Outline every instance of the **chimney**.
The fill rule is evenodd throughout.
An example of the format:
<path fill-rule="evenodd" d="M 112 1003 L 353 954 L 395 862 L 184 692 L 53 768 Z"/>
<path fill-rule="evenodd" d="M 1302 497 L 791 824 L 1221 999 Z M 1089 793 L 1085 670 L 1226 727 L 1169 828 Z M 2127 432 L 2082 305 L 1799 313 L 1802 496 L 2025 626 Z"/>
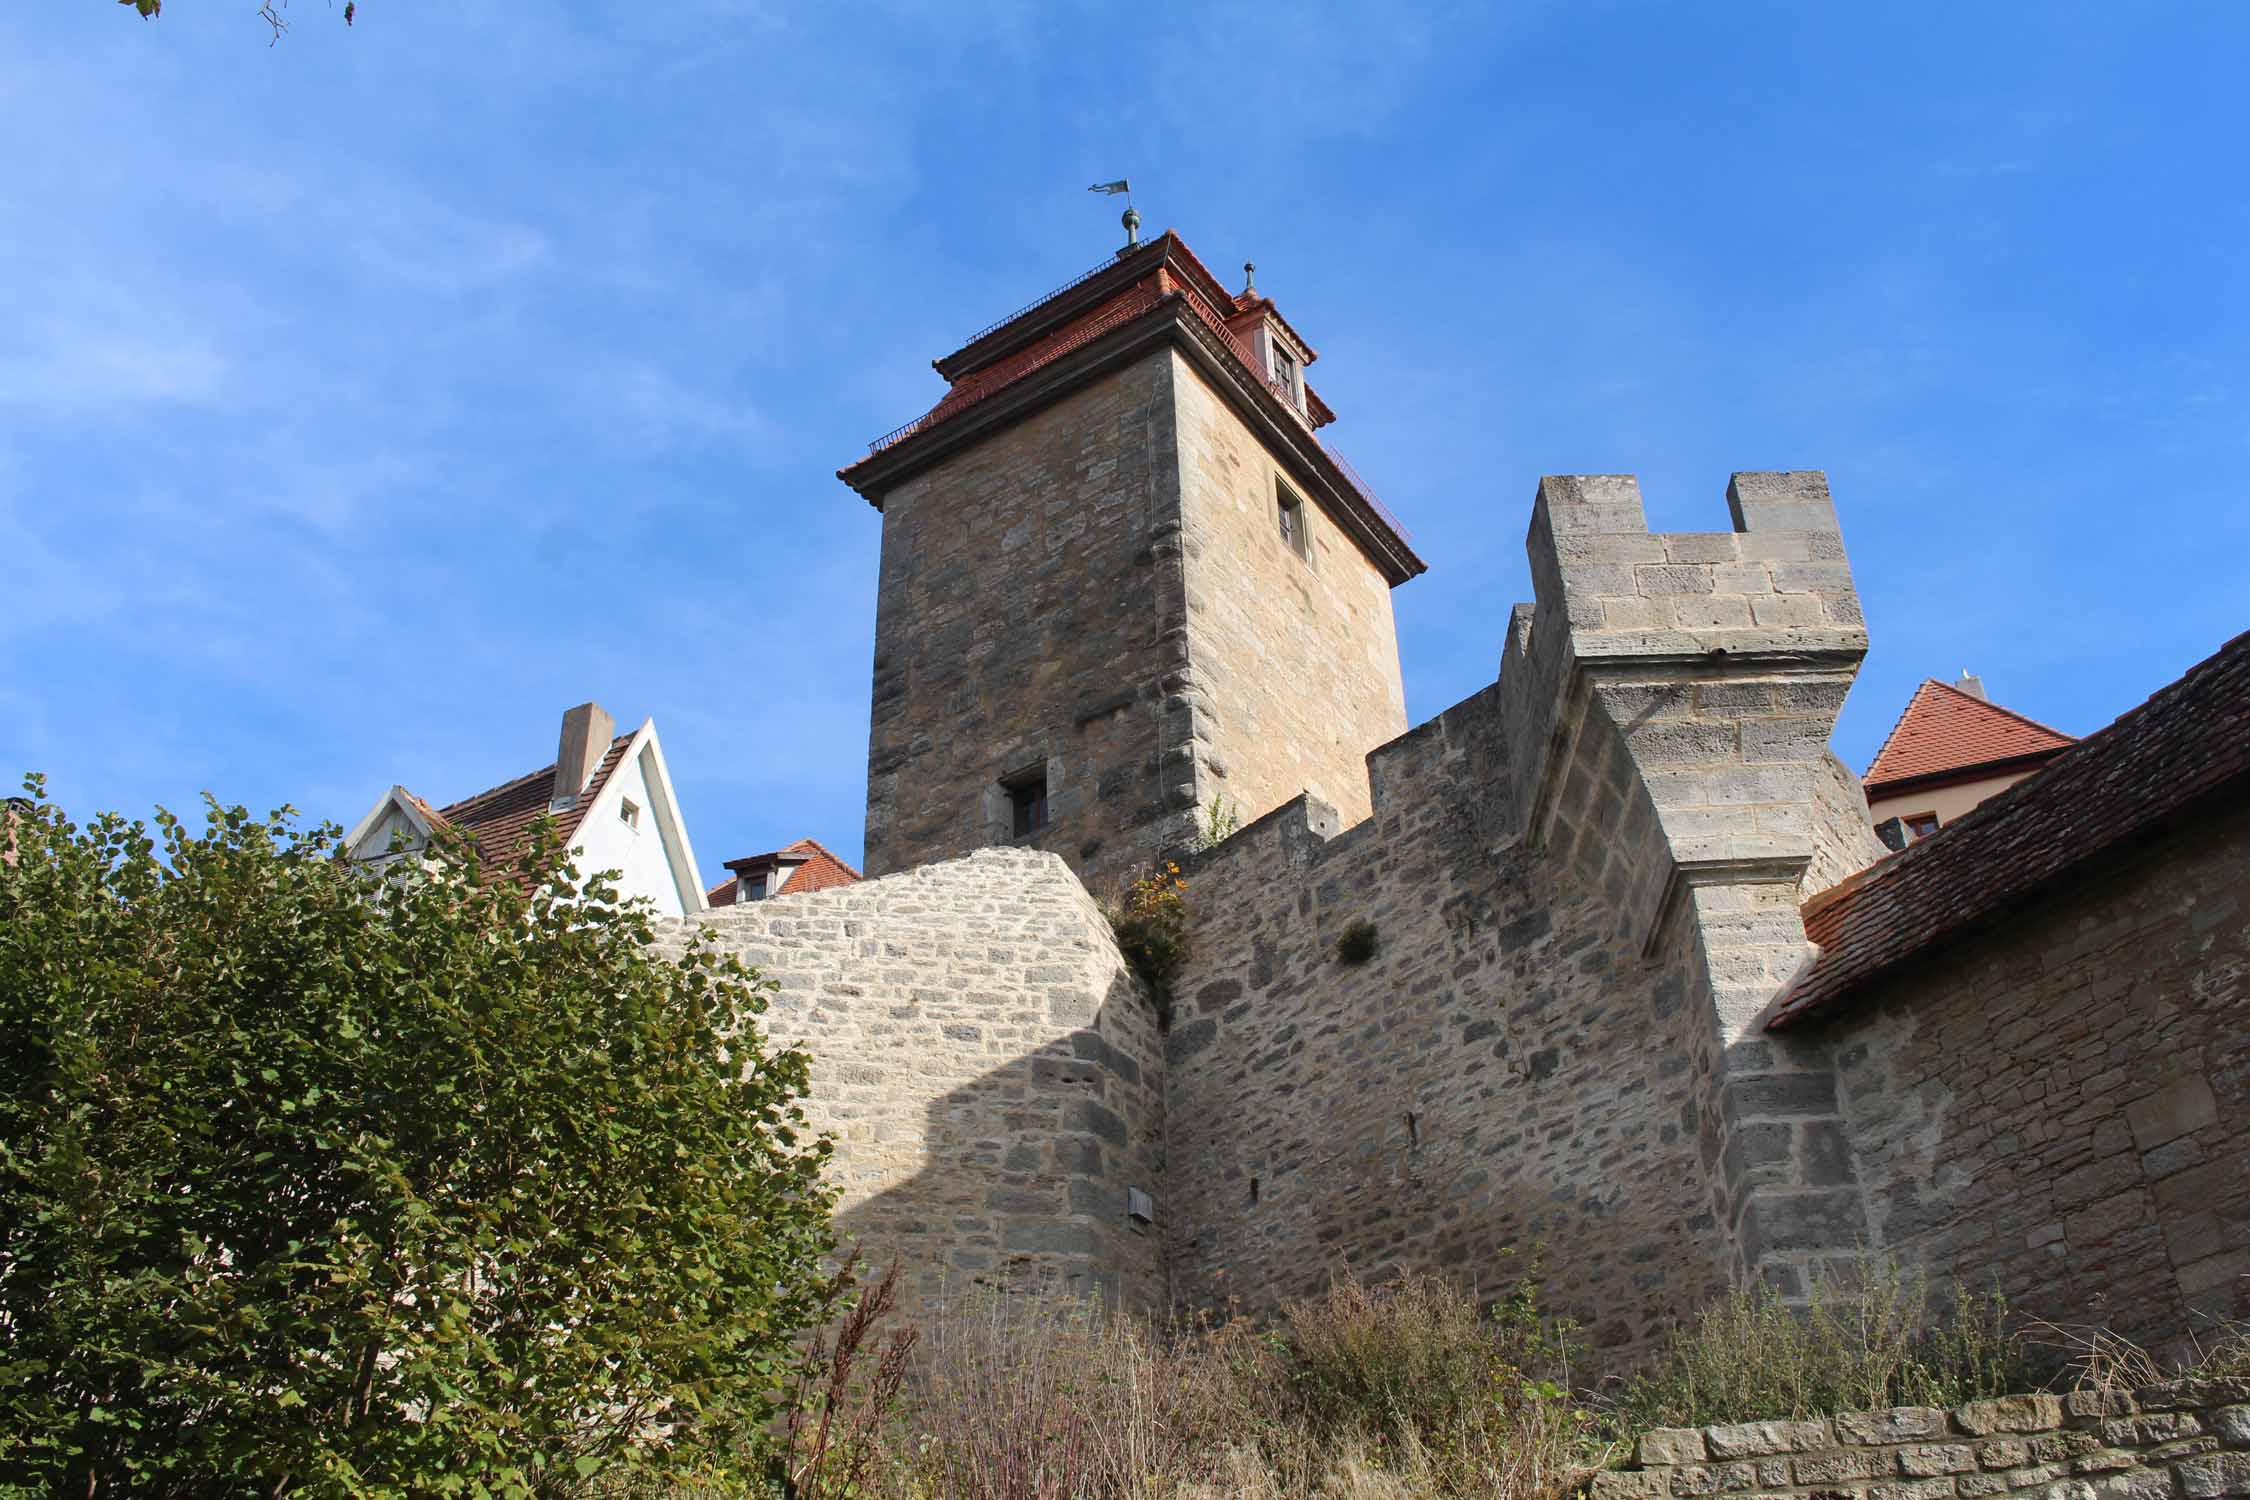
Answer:
<path fill-rule="evenodd" d="M 557 811 L 571 807 L 592 777 L 608 749 L 614 733 L 615 722 L 610 714 L 596 703 L 589 702 L 567 710 L 563 715 L 551 803 Z"/>
<path fill-rule="evenodd" d="M 1970 673 L 1964 670 L 1954 685 L 1957 690 L 1982 701 L 1989 701 L 1981 677 Z"/>

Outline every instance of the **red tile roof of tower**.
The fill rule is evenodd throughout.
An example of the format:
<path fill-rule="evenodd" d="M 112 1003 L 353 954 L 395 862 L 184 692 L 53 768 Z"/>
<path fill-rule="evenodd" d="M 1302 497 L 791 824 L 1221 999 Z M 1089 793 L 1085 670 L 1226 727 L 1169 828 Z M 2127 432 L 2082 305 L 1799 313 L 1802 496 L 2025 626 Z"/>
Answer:
<path fill-rule="evenodd" d="M 837 472 L 881 509 L 880 473 L 901 472 L 890 456 L 915 451 L 924 437 L 971 408 L 1037 372 L 1161 310 L 1182 305 L 1240 374 L 1242 385 L 1316 430 L 1336 416 L 1308 382 L 1301 411 L 1293 396 L 1278 395 L 1250 345 L 1228 324 L 1248 307 L 1275 319 L 1306 352 L 1308 365 L 1317 355 L 1261 294 L 1249 305 L 1225 289 L 1174 231 L 1168 229 L 1155 238 L 1109 259 L 1062 287 L 983 330 L 957 351 L 932 362 L 952 386 L 929 411 L 874 441 L 868 455 Z M 1395 584 L 1426 570 L 1404 526 L 1326 443 L 1314 438 L 1306 461 L 1330 466 L 1343 481 L 1336 489 L 1364 509 L 1364 523 L 1389 538 L 1374 550 L 1391 555 L 1385 566 Z"/>
<path fill-rule="evenodd" d="M 1899 966 L 2020 906 L 2100 857 L 2219 808 L 2239 807 L 2250 797 L 2250 633 L 2245 633 L 2106 728 L 2063 749 L 2038 773 L 1997 794 L 1954 822 L 1803 904 L 1805 934 L 1821 951 L 1787 988 L 1767 1021 L 1768 1029 L 1782 1029 L 1838 1008 Z"/>
<path fill-rule="evenodd" d="M 2077 742 L 2073 737 L 1935 679 L 1925 681 L 1916 691 L 1862 779 L 1870 798 L 1898 784 L 2014 762 L 2045 759 Z"/>

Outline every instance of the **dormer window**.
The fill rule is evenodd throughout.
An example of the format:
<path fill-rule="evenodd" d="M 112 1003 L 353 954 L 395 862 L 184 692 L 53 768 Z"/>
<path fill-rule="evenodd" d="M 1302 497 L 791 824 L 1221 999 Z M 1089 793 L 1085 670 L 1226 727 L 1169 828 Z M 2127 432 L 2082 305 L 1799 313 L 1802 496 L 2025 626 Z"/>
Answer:
<path fill-rule="evenodd" d="M 1298 363 L 1292 352 L 1285 348 L 1278 338 L 1269 338 L 1273 379 L 1278 390 L 1293 406 L 1300 405 Z"/>

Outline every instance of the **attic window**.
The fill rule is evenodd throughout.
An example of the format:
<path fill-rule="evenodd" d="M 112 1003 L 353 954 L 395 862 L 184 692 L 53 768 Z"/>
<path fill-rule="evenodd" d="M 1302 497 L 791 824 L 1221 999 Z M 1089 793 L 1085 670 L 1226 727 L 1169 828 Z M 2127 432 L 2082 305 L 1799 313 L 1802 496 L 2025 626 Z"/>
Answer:
<path fill-rule="evenodd" d="M 747 877 L 744 895 L 748 901 L 761 901 L 767 898 L 769 876 L 765 873 L 761 872 Z"/>
<path fill-rule="evenodd" d="M 1276 477 L 1276 509 L 1278 529 L 1284 543 L 1301 557 L 1308 555 L 1308 541 L 1303 500 Z"/>
<path fill-rule="evenodd" d="M 1002 785 L 1009 798 L 1011 814 L 1010 825 L 1012 838 L 1024 838 L 1043 829 L 1049 824 L 1047 781 L 1044 766 L 1021 773 L 1004 781 Z"/>
<path fill-rule="evenodd" d="M 1276 338 L 1269 342 L 1271 357 L 1273 380 L 1280 394 L 1294 406 L 1299 404 L 1298 363 L 1294 355 Z"/>
<path fill-rule="evenodd" d="M 1903 820 L 1906 830 L 1915 839 L 1925 838 L 1935 833 L 1940 825 L 1939 817 L 1933 810 L 1904 815 Z"/>
<path fill-rule="evenodd" d="M 620 821 L 629 828 L 637 830 L 639 826 L 640 807 L 630 799 L 621 799 L 619 809 Z"/>

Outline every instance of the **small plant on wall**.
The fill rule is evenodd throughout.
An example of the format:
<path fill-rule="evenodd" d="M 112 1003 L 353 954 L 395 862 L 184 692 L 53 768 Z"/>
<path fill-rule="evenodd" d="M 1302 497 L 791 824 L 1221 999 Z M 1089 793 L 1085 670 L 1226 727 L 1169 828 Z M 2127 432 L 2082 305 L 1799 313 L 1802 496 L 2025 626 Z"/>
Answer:
<path fill-rule="evenodd" d="M 1152 992 L 1159 1028 L 1168 1029 L 1171 1020 L 1173 983 L 1188 953 L 1186 884 L 1176 862 L 1166 861 L 1150 873 L 1130 882 L 1120 903 L 1105 908 L 1121 952 Z"/>
<path fill-rule="evenodd" d="M 1363 918 L 1354 921 L 1343 930 L 1336 941 L 1336 952 L 1339 961 L 1347 965 L 1363 964 L 1373 957 L 1378 948 L 1378 930 L 1373 922 Z"/>
<path fill-rule="evenodd" d="M 1213 848 L 1236 832 L 1240 826 L 1239 809 L 1229 804 L 1222 792 L 1215 797 L 1211 806 L 1199 822 L 1191 846 L 1194 852 L 1201 853 Z"/>

